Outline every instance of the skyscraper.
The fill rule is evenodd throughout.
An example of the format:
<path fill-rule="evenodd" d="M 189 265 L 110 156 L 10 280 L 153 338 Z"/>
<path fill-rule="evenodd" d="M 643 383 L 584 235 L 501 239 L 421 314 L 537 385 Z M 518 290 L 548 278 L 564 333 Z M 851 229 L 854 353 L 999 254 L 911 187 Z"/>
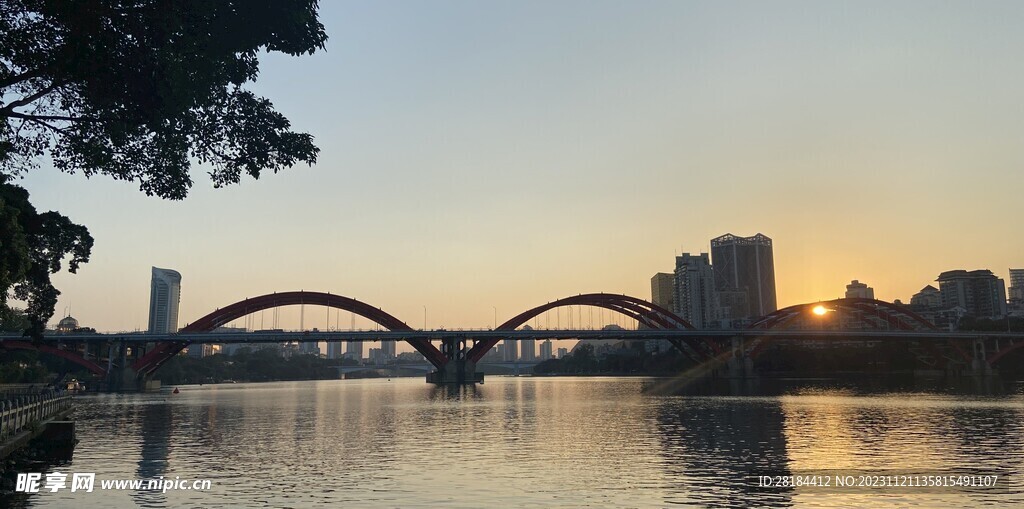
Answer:
<path fill-rule="evenodd" d="M 674 279 L 675 275 L 668 273 L 656 273 L 651 279 L 651 302 L 656 305 L 671 311 L 675 312 L 674 298 L 675 284 Z"/>
<path fill-rule="evenodd" d="M 148 329 L 149 333 L 174 333 L 178 331 L 178 313 L 180 298 L 180 291 L 181 275 L 175 270 L 152 267 L 150 307 Z"/>
<path fill-rule="evenodd" d="M 937 280 L 940 286 L 943 307 L 947 309 L 959 307 L 965 310 L 968 315 L 976 317 L 1001 317 L 1006 315 L 1007 311 L 1005 284 L 1003 280 L 997 277 L 989 270 L 954 270 L 941 273 Z"/>
<path fill-rule="evenodd" d="M 711 240 L 711 257 L 714 268 L 715 289 L 722 294 L 723 308 L 729 308 L 725 318 L 743 318 L 763 316 L 777 310 L 776 289 L 775 283 L 772 239 L 759 233 L 751 237 L 738 237 L 729 233 Z M 744 301 L 742 305 L 736 301 L 740 295 Z M 729 301 L 728 305 L 723 301 Z"/>
<path fill-rule="evenodd" d="M 694 256 L 687 253 L 676 257 L 673 298 L 675 305 L 674 312 L 697 328 L 705 328 L 710 325 L 715 317 L 714 302 L 714 288 L 715 280 L 708 253 L 702 253 L 698 256 Z"/>
<path fill-rule="evenodd" d="M 342 341 L 327 341 L 327 359 L 338 359 L 342 357 Z"/>

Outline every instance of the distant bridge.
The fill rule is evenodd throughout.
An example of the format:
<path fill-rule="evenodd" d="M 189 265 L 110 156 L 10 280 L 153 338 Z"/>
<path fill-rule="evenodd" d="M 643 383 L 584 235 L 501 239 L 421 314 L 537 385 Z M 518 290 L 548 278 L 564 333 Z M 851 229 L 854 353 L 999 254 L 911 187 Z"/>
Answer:
<path fill-rule="evenodd" d="M 682 318 L 654 304 L 630 296 L 600 293 L 579 295 L 553 301 L 521 313 L 492 330 L 416 330 L 381 309 L 350 298 L 326 293 L 300 291 L 270 294 L 239 301 L 196 320 L 174 334 L 55 334 L 35 343 L 19 336 L 0 336 L 0 347 L 7 349 L 29 349 L 57 355 L 82 365 L 97 375 L 118 381 L 125 386 L 137 386 L 152 376 L 157 369 L 192 343 L 217 343 L 222 344 L 339 341 L 406 341 L 436 369 L 427 379 L 436 383 L 469 383 L 478 381 L 474 368 L 491 348 L 502 340 L 565 339 L 666 340 L 698 366 L 711 366 L 727 362 L 732 366 L 745 365 L 775 340 L 906 341 L 920 346 L 919 358 L 932 367 L 957 363 L 984 372 L 1013 351 L 1024 346 L 1024 334 L 993 332 L 946 332 L 905 307 L 872 299 L 840 299 L 787 307 L 754 321 L 747 329 L 698 330 Z M 385 327 L 382 331 L 264 331 L 236 333 L 217 333 L 212 331 L 235 320 L 271 308 L 308 304 L 350 311 Z M 545 311 L 571 306 L 589 306 L 609 310 L 636 321 L 636 330 L 516 330 Z"/>
<path fill-rule="evenodd" d="M 1024 340 L 1024 333 L 991 331 L 897 330 L 822 330 L 805 329 L 787 330 L 756 329 L 648 330 L 540 329 L 504 331 L 489 329 L 463 329 L 455 330 L 439 329 L 435 330 L 394 331 L 262 331 L 217 333 L 211 332 L 155 334 L 137 333 L 102 333 L 56 334 L 44 337 L 44 343 L 121 342 L 139 345 L 156 342 L 177 341 L 200 344 L 233 344 L 348 341 L 365 342 L 422 340 L 427 342 L 454 339 L 479 342 L 490 340 L 624 340 L 628 341 L 685 339 L 714 340 L 741 338 L 766 340 L 776 338 L 799 339 L 874 340 L 898 339 L 918 341 L 937 341 L 987 339 Z M 26 342 L 24 335 L 0 334 L 0 346 L 16 342 Z"/>
<path fill-rule="evenodd" d="M 367 371 L 390 371 L 411 370 L 426 373 L 434 369 L 434 366 L 428 363 L 388 363 L 390 364 L 372 365 L 350 365 L 336 366 L 337 371 L 341 374 L 346 374 Z M 503 361 L 491 362 L 486 360 L 476 364 L 477 368 L 495 367 L 505 369 L 518 374 L 532 373 L 533 368 L 543 361 Z"/>

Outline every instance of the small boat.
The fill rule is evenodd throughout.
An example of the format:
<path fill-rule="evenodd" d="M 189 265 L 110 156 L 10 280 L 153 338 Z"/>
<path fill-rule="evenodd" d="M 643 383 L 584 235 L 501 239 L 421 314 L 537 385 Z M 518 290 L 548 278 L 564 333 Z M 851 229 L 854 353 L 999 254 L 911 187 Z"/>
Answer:
<path fill-rule="evenodd" d="M 174 394 L 178 394 L 180 392 L 178 388 L 176 388 L 171 392 Z"/>

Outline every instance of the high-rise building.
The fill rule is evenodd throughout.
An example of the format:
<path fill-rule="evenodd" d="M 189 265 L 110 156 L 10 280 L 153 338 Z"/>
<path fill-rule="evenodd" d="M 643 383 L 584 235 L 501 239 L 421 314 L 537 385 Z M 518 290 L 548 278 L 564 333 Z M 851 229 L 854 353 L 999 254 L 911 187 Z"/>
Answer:
<path fill-rule="evenodd" d="M 345 357 L 353 359 L 359 361 L 361 361 L 363 357 L 363 342 L 359 341 L 349 341 L 346 346 L 346 350 Z"/>
<path fill-rule="evenodd" d="M 327 359 L 337 359 L 341 358 L 343 354 L 342 349 L 342 341 L 327 341 Z"/>
<path fill-rule="evenodd" d="M 723 308 L 729 307 L 728 314 L 722 317 L 736 319 L 763 316 L 777 310 L 772 239 L 759 233 L 751 237 L 741 237 L 727 234 L 711 240 L 711 259 L 714 267 L 715 289 L 726 296 L 732 304 L 727 307 L 720 297 Z M 739 305 L 736 294 L 742 294 L 745 298 L 744 306 Z"/>
<path fill-rule="evenodd" d="M 549 338 L 540 344 L 540 360 L 544 361 L 552 359 L 553 355 L 553 343 Z"/>
<path fill-rule="evenodd" d="M 507 339 L 503 341 L 503 360 L 506 362 L 513 362 L 518 360 L 518 345 L 516 341 L 511 339 Z"/>
<path fill-rule="evenodd" d="M 716 290 L 715 297 L 716 310 L 717 310 L 716 318 L 723 320 L 730 328 L 736 324 L 732 320 L 741 320 L 752 315 L 748 302 L 748 295 L 746 291 L 738 289 Z"/>
<path fill-rule="evenodd" d="M 694 256 L 687 253 L 676 257 L 673 298 L 675 305 L 674 312 L 697 328 L 705 328 L 711 324 L 715 317 L 715 306 L 714 290 L 715 280 L 708 253 L 702 253 L 698 256 Z"/>
<path fill-rule="evenodd" d="M 566 348 L 558 348 L 557 351 L 557 358 L 561 359 L 565 358 L 568 354 L 568 349 Z"/>
<path fill-rule="evenodd" d="M 178 332 L 178 312 L 180 300 L 180 292 L 181 274 L 174 270 L 152 267 L 150 306 L 148 330 L 152 334 L 173 333 Z"/>
<path fill-rule="evenodd" d="M 954 270 L 941 273 L 937 280 L 940 285 L 943 307 L 949 309 L 956 307 L 962 308 L 967 315 L 978 317 L 1001 317 L 1007 315 L 1007 307 L 1005 285 L 1004 281 L 996 276 L 989 270 Z"/>
<path fill-rule="evenodd" d="M 1009 269 L 1010 278 L 1009 299 L 1015 304 L 1020 305 L 1024 304 L 1024 269 Z"/>
<path fill-rule="evenodd" d="M 664 273 L 656 273 L 651 279 L 651 302 L 663 308 L 674 312 L 675 308 L 674 302 L 675 282 L 675 278 L 674 274 Z"/>
<path fill-rule="evenodd" d="M 382 340 L 381 343 L 381 348 L 380 348 L 382 357 L 386 360 L 391 360 L 396 358 L 396 340 Z"/>
<path fill-rule="evenodd" d="M 862 283 L 857 280 L 852 280 L 850 284 L 846 285 L 845 298 L 851 298 L 874 299 L 874 292 L 873 288 L 869 287 L 864 283 Z"/>
<path fill-rule="evenodd" d="M 533 362 L 537 360 L 536 353 L 535 339 L 525 339 L 520 342 L 521 346 L 520 359 L 525 362 Z"/>

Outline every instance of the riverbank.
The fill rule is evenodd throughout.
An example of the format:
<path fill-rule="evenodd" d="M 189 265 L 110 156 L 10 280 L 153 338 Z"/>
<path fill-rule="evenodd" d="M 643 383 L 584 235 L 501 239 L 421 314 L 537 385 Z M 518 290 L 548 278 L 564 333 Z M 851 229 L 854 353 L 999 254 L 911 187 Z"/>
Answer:
<path fill-rule="evenodd" d="M 71 394 L 51 390 L 32 395 L 25 395 L 0 401 L 0 461 L 26 445 L 32 440 L 45 435 L 50 443 L 55 443 L 74 440 L 74 423 L 64 420 L 73 410 Z"/>

